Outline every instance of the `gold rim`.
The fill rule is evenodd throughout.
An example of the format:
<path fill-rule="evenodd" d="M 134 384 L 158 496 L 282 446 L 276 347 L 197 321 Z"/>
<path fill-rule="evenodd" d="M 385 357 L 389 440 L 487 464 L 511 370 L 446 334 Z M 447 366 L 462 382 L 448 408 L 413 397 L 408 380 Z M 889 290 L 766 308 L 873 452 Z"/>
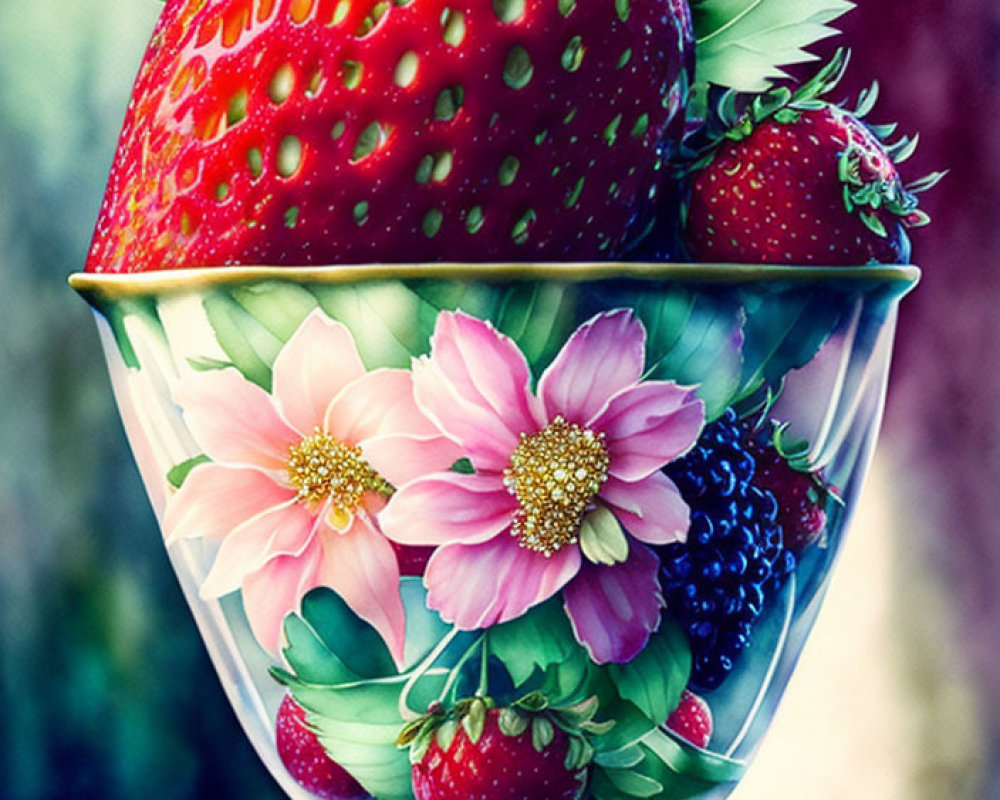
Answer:
<path fill-rule="evenodd" d="M 182 292 L 242 283 L 272 280 L 300 283 L 338 284 L 393 280 L 479 280 L 483 281 L 544 280 L 582 282 L 622 278 L 655 281 L 694 281 L 715 283 L 782 282 L 825 282 L 833 280 L 852 283 L 896 283 L 904 292 L 919 280 L 920 270 L 912 265 L 837 267 L 808 267 L 776 265 L 648 263 L 619 262 L 571 263 L 472 263 L 380 264 L 310 267 L 249 266 L 178 269 L 129 274 L 74 273 L 69 279 L 70 287 L 84 294 L 98 294 L 110 298 Z"/>

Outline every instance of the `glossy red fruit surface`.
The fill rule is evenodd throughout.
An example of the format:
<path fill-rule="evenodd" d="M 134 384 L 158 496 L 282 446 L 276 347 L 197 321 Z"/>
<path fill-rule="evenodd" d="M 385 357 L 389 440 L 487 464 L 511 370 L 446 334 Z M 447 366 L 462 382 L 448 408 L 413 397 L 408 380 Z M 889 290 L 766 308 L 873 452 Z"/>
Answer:
<path fill-rule="evenodd" d="M 712 713 L 707 701 L 689 690 L 685 689 L 678 705 L 669 716 L 666 722 L 666 727 L 682 738 L 694 745 L 701 748 L 707 747 L 711 739 L 714 725 Z"/>
<path fill-rule="evenodd" d="M 848 112 L 829 104 L 817 109 L 797 112 L 792 121 L 765 120 L 743 139 L 722 141 L 709 164 L 694 176 L 686 221 L 685 243 L 692 258 L 700 261 L 838 266 L 872 263 L 904 263 L 909 259 L 908 241 L 904 229 L 907 216 L 891 209 L 892 201 L 881 201 L 878 208 L 868 208 L 845 201 L 845 186 L 852 195 L 865 191 L 897 198 L 899 204 L 909 202 L 893 159 L 868 128 Z M 845 182 L 845 171 L 851 175 L 852 183 Z"/>
<path fill-rule="evenodd" d="M 756 459 L 755 484 L 773 494 L 778 505 L 778 521 L 782 528 L 784 546 L 797 555 L 821 538 L 827 522 L 826 501 L 830 490 L 825 487 L 819 472 L 795 469 L 774 445 L 752 438 L 746 444 Z"/>
<path fill-rule="evenodd" d="M 167 0 L 137 78 L 87 262 L 87 271 L 116 272 L 243 264 L 303 265 L 340 263 L 613 258 L 623 251 L 653 216 L 651 197 L 656 194 L 665 155 L 681 135 L 692 48 L 687 5 L 673 0 L 586 3 L 575 0 L 414 0 L 403 2 L 330 0 Z"/>
<path fill-rule="evenodd" d="M 447 749 L 443 749 L 435 738 L 423 758 L 413 767 L 413 786 L 416 800 L 573 800 L 579 796 L 585 784 L 585 770 L 570 771 L 565 768 L 569 737 L 561 730 L 555 727 L 553 740 L 540 751 L 533 746 L 531 728 L 516 736 L 508 736 L 501 732 L 497 721 L 500 711 L 493 709 L 487 712 L 483 732 L 476 743 L 471 740 L 460 724 Z"/>
<path fill-rule="evenodd" d="M 291 775 L 303 787 L 322 800 L 371 800 L 370 796 L 351 775 L 329 757 L 315 735 L 307 726 L 305 711 L 287 694 L 279 708 L 276 724 L 276 740 L 279 756 Z"/>

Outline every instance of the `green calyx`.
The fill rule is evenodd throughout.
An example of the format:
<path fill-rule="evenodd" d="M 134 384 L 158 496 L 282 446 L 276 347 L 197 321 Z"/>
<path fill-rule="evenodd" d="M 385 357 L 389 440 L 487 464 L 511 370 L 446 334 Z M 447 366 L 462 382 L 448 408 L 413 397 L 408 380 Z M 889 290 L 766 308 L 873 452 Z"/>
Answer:
<path fill-rule="evenodd" d="M 539 754 L 553 743 L 558 729 L 568 737 L 568 744 L 564 767 L 572 773 L 586 768 L 594 758 L 595 750 L 590 738 L 605 733 L 614 725 L 614 721 L 596 722 L 594 718 L 598 709 L 598 698 L 591 697 L 573 705 L 553 707 L 541 692 L 532 692 L 512 703 L 498 709 L 496 726 L 503 736 L 518 737 L 530 732 L 532 746 Z M 424 715 L 407 724 L 398 735 L 397 746 L 410 749 L 410 762 L 416 764 L 422 760 L 435 741 L 442 751 L 448 750 L 460 728 L 472 744 L 477 744 L 484 735 L 488 713 L 496 708 L 494 701 L 489 697 L 476 696 L 460 700 L 447 709 L 439 702 L 432 703 Z"/>
<path fill-rule="evenodd" d="M 839 48 L 828 63 L 811 78 L 793 89 L 786 86 L 780 86 L 753 97 L 747 105 L 740 109 L 744 97 L 734 92 L 726 92 L 719 101 L 717 112 L 720 122 L 725 129 L 723 137 L 735 141 L 745 139 L 763 122 L 772 118 L 780 124 L 791 124 L 797 121 L 804 111 L 819 110 L 830 104 L 822 98 L 835 88 L 845 73 L 851 53 L 844 48 Z"/>

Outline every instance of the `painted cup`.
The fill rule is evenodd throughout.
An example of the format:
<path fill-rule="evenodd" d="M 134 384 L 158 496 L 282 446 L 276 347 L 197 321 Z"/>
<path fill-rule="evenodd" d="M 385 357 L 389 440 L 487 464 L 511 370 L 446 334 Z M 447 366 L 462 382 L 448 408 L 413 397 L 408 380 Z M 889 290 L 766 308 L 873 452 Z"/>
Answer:
<path fill-rule="evenodd" d="M 229 268 L 113 276 L 75 275 L 71 283 L 93 306 L 121 416 L 174 568 L 220 679 L 253 745 L 290 798 L 342 796 L 301 772 L 275 744 L 276 716 L 293 701 L 322 752 L 358 792 L 383 800 L 427 798 L 450 773 L 428 767 L 430 757 L 459 759 L 493 736 L 540 753 L 558 745 L 567 795 L 598 800 L 722 798 L 732 791 L 759 742 L 817 613 L 871 454 L 883 403 L 898 301 L 918 279 L 912 267 L 829 269 L 664 264 L 450 265 L 301 268 Z M 468 792 L 477 787 L 450 784 L 441 791 Z"/>

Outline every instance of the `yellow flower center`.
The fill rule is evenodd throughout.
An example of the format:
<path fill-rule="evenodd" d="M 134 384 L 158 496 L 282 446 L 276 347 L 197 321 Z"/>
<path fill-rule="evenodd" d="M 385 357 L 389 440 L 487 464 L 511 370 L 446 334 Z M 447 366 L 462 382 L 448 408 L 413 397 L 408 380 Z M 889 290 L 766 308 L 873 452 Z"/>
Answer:
<path fill-rule="evenodd" d="M 565 420 L 562 416 L 558 416 L 542 430 L 533 434 L 521 434 L 519 443 L 504 473 L 504 484 L 521 505 L 514 515 L 512 532 L 521 546 L 550 556 L 569 544 L 576 544 L 583 518 L 606 479 L 610 459 L 604 443 L 604 435 Z"/>
<path fill-rule="evenodd" d="M 353 512 L 365 491 L 374 491 L 386 494 L 392 489 L 365 460 L 359 446 L 346 444 L 327 433 L 317 429 L 313 435 L 304 438 L 298 443 L 290 447 L 287 463 L 288 478 L 297 491 L 297 500 L 312 506 L 330 500 L 332 510 L 337 516 Z"/>

